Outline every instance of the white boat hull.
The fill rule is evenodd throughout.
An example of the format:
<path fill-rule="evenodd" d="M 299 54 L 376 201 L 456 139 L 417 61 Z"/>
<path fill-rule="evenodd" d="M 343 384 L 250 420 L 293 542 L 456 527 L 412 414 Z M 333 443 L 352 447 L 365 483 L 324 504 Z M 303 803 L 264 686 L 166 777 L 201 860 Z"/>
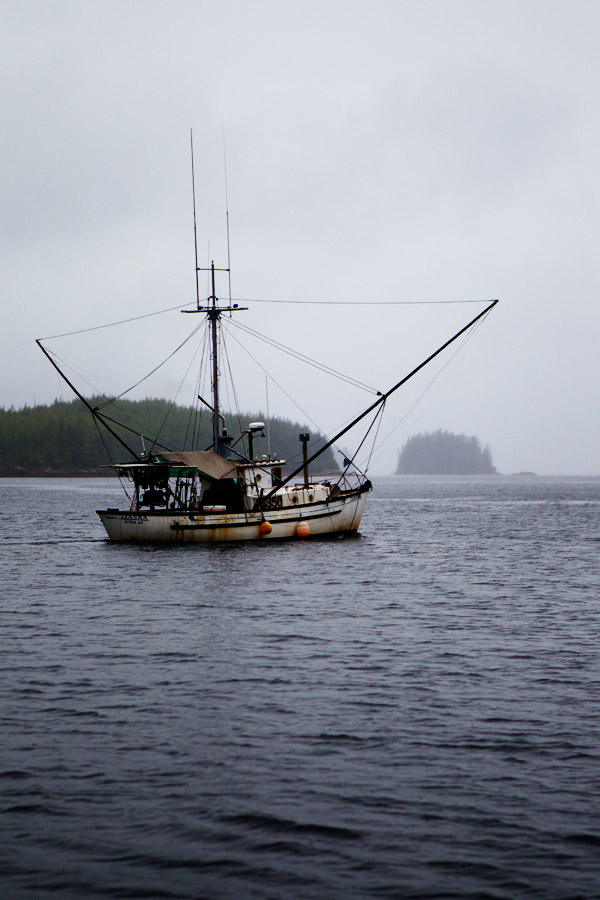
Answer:
<path fill-rule="evenodd" d="M 356 531 L 359 527 L 368 493 L 363 491 L 328 502 L 309 504 L 270 510 L 265 512 L 194 514 L 163 510 L 151 511 L 123 511 L 111 509 L 97 511 L 111 541 L 183 544 L 300 538 Z M 264 526 L 265 521 L 271 526 L 271 530 Z"/>

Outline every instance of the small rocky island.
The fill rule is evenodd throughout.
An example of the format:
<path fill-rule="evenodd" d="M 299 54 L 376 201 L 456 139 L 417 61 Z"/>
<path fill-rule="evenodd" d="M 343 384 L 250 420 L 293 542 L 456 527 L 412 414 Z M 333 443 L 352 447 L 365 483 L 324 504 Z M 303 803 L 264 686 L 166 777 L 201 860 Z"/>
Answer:
<path fill-rule="evenodd" d="M 496 474 L 489 445 L 483 446 L 476 436 L 457 435 L 440 429 L 432 433 L 423 433 L 415 435 L 408 439 L 399 453 L 397 468 L 395 474 L 457 475 Z"/>

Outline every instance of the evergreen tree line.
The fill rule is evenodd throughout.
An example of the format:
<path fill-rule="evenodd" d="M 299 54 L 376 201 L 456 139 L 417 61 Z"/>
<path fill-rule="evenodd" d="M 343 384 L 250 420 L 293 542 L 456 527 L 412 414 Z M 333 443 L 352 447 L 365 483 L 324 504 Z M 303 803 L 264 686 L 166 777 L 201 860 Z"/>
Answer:
<path fill-rule="evenodd" d="M 457 435 L 441 430 L 431 433 L 423 433 L 415 435 L 408 439 L 399 453 L 396 474 L 494 474 L 496 470 L 493 464 L 490 446 L 483 446 L 476 436 Z"/>
<path fill-rule="evenodd" d="M 76 399 L 69 402 L 57 400 L 50 405 L 7 409 L 0 408 L 0 475 L 93 474 L 107 473 L 101 468 L 112 461 L 123 463 L 132 458 L 125 448 L 101 426 L 97 427 L 94 418 L 81 402 Z M 200 414 L 193 408 L 175 405 L 161 399 L 148 399 L 140 401 L 122 400 L 107 406 L 101 411 L 119 423 L 109 422 L 110 427 L 139 455 L 143 451 L 207 449 L 212 443 L 212 427 L 209 411 L 205 410 Z M 302 454 L 298 433 L 310 431 L 308 426 L 278 418 L 271 418 L 269 422 L 271 452 L 288 461 L 288 468 L 301 464 Z M 239 418 L 234 414 L 225 415 L 228 431 L 236 437 L 252 421 L 265 421 L 260 413 L 243 414 Z M 338 467 L 330 447 L 317 462 L 319 471 L 335 471 Z M 256 437 L 254 441 L 254 456 L 259 457 L 267 453 L 267 438 Z M 311 433 L 311 453 L 325 440 L 319 435 Z M 106 398 L 94 397 L 88 401 L 92 407 L 100 407 Z M 235 449 L 244 454 L 241 441 Z M 153 446 L 153 441 L 158 434 L 158 443 Z"/>

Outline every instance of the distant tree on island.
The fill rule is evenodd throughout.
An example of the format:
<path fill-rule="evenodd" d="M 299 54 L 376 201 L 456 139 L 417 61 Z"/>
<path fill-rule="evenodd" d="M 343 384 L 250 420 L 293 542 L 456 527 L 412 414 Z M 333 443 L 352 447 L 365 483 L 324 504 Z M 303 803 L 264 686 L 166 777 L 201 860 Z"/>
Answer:
<path fill-rule="evenodd" d="M 458 435 L 441 430 L 431 433 L 421 433 L 408 439 L 399 453 L 397 468 L 395 474 L 439 474 L 448 475 L 495 474 L 496 470 L 493 464 L 490 446 L 482 446 L 478 438 L 474 436 Z"/>

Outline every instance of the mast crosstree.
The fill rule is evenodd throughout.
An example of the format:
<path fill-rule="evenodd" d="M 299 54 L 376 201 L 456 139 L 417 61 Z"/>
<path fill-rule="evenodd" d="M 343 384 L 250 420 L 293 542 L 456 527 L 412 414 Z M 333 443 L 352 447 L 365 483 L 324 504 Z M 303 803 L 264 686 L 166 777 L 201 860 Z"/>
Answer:
<path fill-rule="evenodd" d="M 208 317 L 211 337 L 212 371 L 211 387 L 212 407 L 212 435 L 213 441 L 212 446 L 215 451 L 222 453 L 222 446 L 219 423 L 220 417 L 219 386 L 219 336 L 220 318 L 223 313 L 231 313 L 248 309 L 230 301 L 228 306 L 219 306 L 218 299 L 216 293 L 215 272 L 229 272 L 228 268 L 221 269 L 215 268 L 214 261 L 209 268 L 196 267 L 196 278 L 199 271 L 207 271 L 211 273 L 211 294 L 203 306 L 197 300 L 197 308 L 193 310 L 184 310 L 180 312 L 189 314 L 202 313 Z"/>

